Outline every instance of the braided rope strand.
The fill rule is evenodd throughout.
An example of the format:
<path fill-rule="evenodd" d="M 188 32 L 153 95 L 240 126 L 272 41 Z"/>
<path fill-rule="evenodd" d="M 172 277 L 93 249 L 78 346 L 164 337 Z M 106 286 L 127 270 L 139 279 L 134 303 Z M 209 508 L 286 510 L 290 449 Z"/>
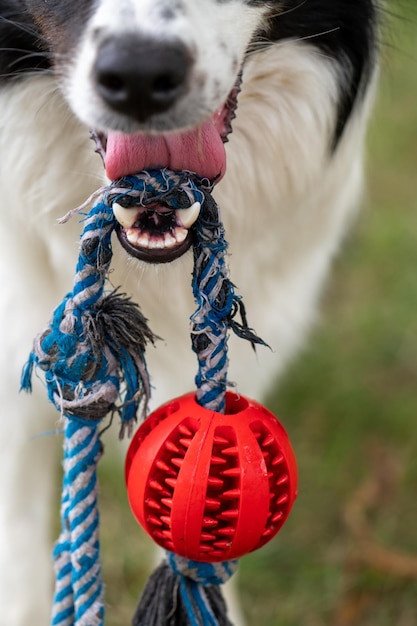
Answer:
<path fill-rule="evenodd" d="M 97 482 L 96 469 L 102 450 L 97 427 L 80 426 L 75 420 L 65 418 L 64 456 L 64 471 L 62 505 L 62 531 L 54 549 L 56 580 L 52 622 L 52 626 L 69 626 L 75 623 L 79 626 L 100 626 L 104 618 L 104 598 L 100 564 L 98 535 L 99 519 L 97 503 Z"/>
<path fill-rule="evenodd" d="M 227 348 L 229 321 L 235 299 L 233 286 L 228 277 L 228 268 L 225 260 L 227 247 L 218 207 L 211 195 L 207 193 L 201 214 L 195 229 L 196 240 L 194 246 L 194 267 L 192 283 L 193 294 L 197 304 L 197 309 L 191 317 L 191 330 L 192 346 L 198 360 L 198 372 L 196 376 L 196 400 L 205 408 L 219 412 L 224 412 L 228 365 Z"/>
<path fill-rule="evenodd" d="M 154 339 L 137 307 L 125 297 L 114 293 L 105 296 L 104 290 L 112 256 L 111 235 L 116 222 L 111 208 L 105 198 L 91 209 L 84 223 L 73 288 L 54 312 L 50 325 L 35 338 L 33 349 L 22 375 L 22 389 L 31 390 L 31 376 L 35 365 L 44 370 L 49 399 L 61 413 L 64 421 L 64 468 L 61 514 L 62 531 L 54 549 L 56 581 L 54 603 L 51 622 L 54 626 L 102 626 L 104 622 L 104 598 L 99 549 L 99 518 L 97 502 L 97 465 L 102 453 L 98 424 L 109 412 L 117 409 L 116 404 L 123 383 L 124 401 L 120 408 L 122 423 L 128 424 L 135 419 L 140 402 L 149 398 L 149 384 L 143 357 L 145 343 Z"/>
<path fill-rule="evenodd" d="M 73 420 L 66 420 L 65 435 L 65 458 L 64 462 L 65 478 L 68 488 L 71 504 L 68 510 L 68 520 L 71 537 L 71 557 L 72 583 L 74 598 L 75 619 L 77 626 L 100 626 L 104 619 L 104 596 L 100 562 L 98 533 L 99 525 L 99 516 L 97 502 L 97 480 L 96 467 L 102 453 L 102 449 L 97 426 L 80 426 Z"/>
<path fill-rule="evenodd" d="M 70 503 L 70 498 L 67 484 L 64 483 L 61 501 L 61 532 L 59 538 L 55 544 L 53 554 L 55 574 L 55 591 L 52 615 L 52 626 L 72 626 L 74 623 L 74 602 L 72 586 L 71 543 L 69 525 L 67 522 Z"/>

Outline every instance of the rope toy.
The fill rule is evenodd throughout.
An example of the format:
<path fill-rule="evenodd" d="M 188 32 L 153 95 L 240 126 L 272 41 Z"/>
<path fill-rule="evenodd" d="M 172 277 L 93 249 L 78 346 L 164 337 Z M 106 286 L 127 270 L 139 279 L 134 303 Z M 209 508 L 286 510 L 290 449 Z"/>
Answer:
<path fill-rule="evenodd" d="M 197 308 L 191 319 L 191 343 L 198 360 L 195 392 L 172 401 L 148 417 L 136 433 L 127 454 L 126 475 L 129 499 L 135 516 L 154 540 L 167 549 L 167 560 L 151 575 L 132 622 L 136 626 L 230 626 L 219 587 L 237 568 L 236 557 L 259 547 L 275 535 L 287 517 L 296 496 L 297 474 L 294 456 L 285 432 L 274 416 L 256 403 L 227 390 L 227 337 L 229 328 L 253 344 L 265 344 L 247 325 L 244 307 L 229 278 L 225 258 L 227 247 L 217 205 L 211 195 L 212 183 L 191 173 L 162 170 L 145 171 L 110 183 L 85 220 L 73 289 L 54 312 L 50 325 L 35 338 L 33 350 L 23 371 L 21 388 L 30 391 L 34 366 L 44 371 L 49 399 L 61 413 L 64 424 L 64 472 L 61 511 L 62 530 L 54 550 L 56 581 L 52 626 L 102 626 L 104 622 L 104 601 L 99 552 L 96 466 L 102 453 L 99 426 L 107 414 L 119 413 L 121 420 L 121 435 L 130 434 L 140 408 L 145 415 L 150 392 L 148 374 L 144 358 L 146 344 L 156 340 L 138 306 L 117 290 L 106 294 L 105 287 L 112 256 L 111 235 L 116 226 L 111 204 L 128 195 L 144 206 L 158 199 L 173 208 L 183 207 L 185 195 L 190 205 L 198 201 L 203 209 L 193 229 L 194 268 L 192 286 Z M 194 480 L 197 471 L 204 480 Z"/>

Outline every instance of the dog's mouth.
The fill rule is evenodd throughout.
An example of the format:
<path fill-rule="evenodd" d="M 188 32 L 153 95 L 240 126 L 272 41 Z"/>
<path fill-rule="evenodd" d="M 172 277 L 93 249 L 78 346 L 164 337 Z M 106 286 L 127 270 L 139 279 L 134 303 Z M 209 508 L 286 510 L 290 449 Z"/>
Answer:
<path fill-rule="evenodd" d="M 112 205 L 115 218 L 118 222 L 116 230 L 120 242 L 124 249 L 133 257 L 152 263 L 162 263 L 172 261 L 184 254 L 191 246 L 192 240 L 190 229 L 199 216 L 201 206 L 198 201 L 191 205 L 186 195 L 186 208 L 174 209 L 161 203 L 153 203 L 138 206 L 135 202 L 131 203 L 130 197 L 126 196 Z"/>
<path fill-rule="evenodd" d="M 163 134 L 138 133 L 131 135 L 126 135 L 119 132 L 109 132 L 106 138 L 100 137 L 104 150 L 106 174 L 112 180 L 139 173 L 143 170 L 166 168 L 176 171 L 188 171 L 202 178 L 217 182 L 225 175 L 226 159 L 224 145 L 230 132 L 235 113 L 240 85 L 240 78 L 226 101 L 211 117 L 199 126 L 190 130 Z M 152 263 L 162 263 L 169 262 L 183 255 L 190 247 L 192 243 L 191 227 L 198 218 L 200 207 L 199 203 L 185 202 L 181 208 L 174 210 L 162 202 L 144 203 L 131 198 L 113 204 L 113 211 L 118 224 L 116 230 L 121 245 L 133 257 Z"/>

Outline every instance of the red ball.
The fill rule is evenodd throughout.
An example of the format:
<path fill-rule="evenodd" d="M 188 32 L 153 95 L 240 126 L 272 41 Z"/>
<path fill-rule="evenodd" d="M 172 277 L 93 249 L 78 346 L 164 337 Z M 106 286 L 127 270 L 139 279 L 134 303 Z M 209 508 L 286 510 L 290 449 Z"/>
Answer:
<path fill-rule="evenodd" d="M 297 494 L 297 468 L 294 454 L 285 430 L 273 414 L 256 402 L 229 391 L 226 395 L 226 412 L 222 414 L 203 408 L 196 402 L 194 393 L 190 393 L 169 402 L 153 412 L 137 431 L 129 448 L 126 461 L 126 479 L 129 502 L 136 519 L 154 541 L 164 548 L 190 559 L 206 562 L 215 562 L 239 557 L 262 546 L 275 536 L 287 518 Z"/>

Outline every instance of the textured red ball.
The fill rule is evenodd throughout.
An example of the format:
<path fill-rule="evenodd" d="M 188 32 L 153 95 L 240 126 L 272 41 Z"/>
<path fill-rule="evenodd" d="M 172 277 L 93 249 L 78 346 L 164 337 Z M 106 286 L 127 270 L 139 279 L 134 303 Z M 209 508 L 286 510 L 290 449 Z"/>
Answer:
<path fill-rule="evenodd" d="M 275 416 L 261 405 L 240 395 L 228 392 L 226 396 L 226 412 L 222 414 L 201 407 L 195 400 L 195 394 L 191 393 L 173 400 L 153 412 L 137 431 L 129 448 L 126 461 L 126 478 L 129 502 L 137 520 L 154 541 L 166 549 L 191 559 L 210 562 L 221 561 L 239 557 L 262 546 L 275 536 L 288 516 L 297 494 L 297 468 L 294 454 L 286 432 Z"/>

